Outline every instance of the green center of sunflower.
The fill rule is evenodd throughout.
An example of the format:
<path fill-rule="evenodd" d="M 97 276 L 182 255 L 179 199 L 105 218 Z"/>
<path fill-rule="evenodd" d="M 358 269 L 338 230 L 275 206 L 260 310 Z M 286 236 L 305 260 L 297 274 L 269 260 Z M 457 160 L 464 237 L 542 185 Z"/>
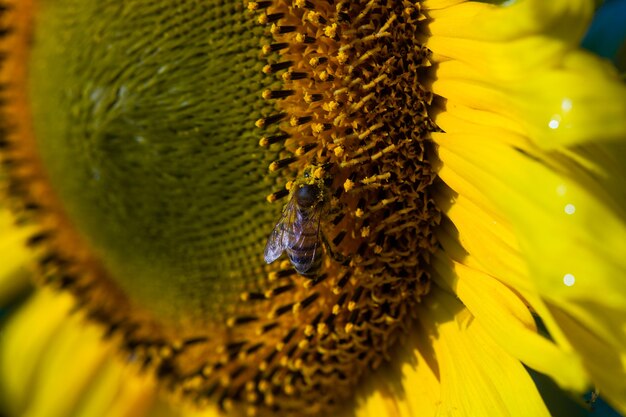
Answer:
<path fill-rule="evenodd" d="M 421 45 L 424 17 L 417 2 L 382 1 L 333 1 L 186 2 L 172 6 L 163 1 L 106 3 L 65 0 L 40 6 L 30 65 L 30 90 L 37 153 L 30 158 L 49 183 L 51 198 L 32 190 L 27 198 L 44 207 L 42 224 L 52 225 L 33 241 L 47 241 L 41 260 L 47 278 L 73 290 L 92 315 L 120 335 L 138 359 L 153 367 L 168 387 L 199 403 L 216 400 L 224 408 L 242 405 L 251 413 L 260 408 L 298 414 L 320 413 L 350 395 L 365 369 L 378 367 L 410 320 L 412 308 L 428 290 L 427 262 L 436 244 L 432 231 L 440 216 L 427 191 L 435 176 L 428 159 L 433 153 L 427 134 L 436 128 L 427 113 L 433 96 L 423 84 L 430 67 L 428 50 Z M 286 235 L 274 242 L 289 255 L 266 265 L 263 250 L 273 230 Z M 88 247 L 90 252 L 72 251 L 73 247 Z M 25 180 L 14 172 L 14 183 Z M 60 229 L 69 221 L 72 231 Z M 299 266 L 311 264 L 305 273 Z"/>
<path fill-rule="evenodd" d="M 165 318 L 177 320 L 181 315 L 202 322 L 209 316 L 224 316 L 224 306 L 236 303 L 242 288 L 262 262 L 262 242 L 277 210 L 268 210 L 265 197 L 274 181 L 265 174 L 272 155 L 259 148 L 253 121 L 263 106 L 258 93 L 263 84 L 262 63 L 258 60 L 259 39 L 264 31 L 244 16 L 242 3 L 234 2 L 218 7 L 203 6 L 200 1 L 171 7 L 160 3 L 120 3 L 116 7 L 93 2 L 64 0 L 53 5 L 42 4 L 36 47 L 31 60 L 34 71 L 31 86 L 37 145 L 47 171 L 70 219 L 92 247 L 108 272 L 130 297 Z"/>

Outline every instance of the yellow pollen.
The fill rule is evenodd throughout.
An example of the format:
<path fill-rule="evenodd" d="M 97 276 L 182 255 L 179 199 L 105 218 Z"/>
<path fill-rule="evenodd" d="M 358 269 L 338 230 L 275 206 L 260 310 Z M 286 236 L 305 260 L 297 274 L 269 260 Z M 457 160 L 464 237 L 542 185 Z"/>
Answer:
<path fill-rule="evenodd" d="M 168 358 L 172 356 L 173 352 L 172 348 L 168 346 L 166 346 L 160 349 L 159 355 L 163 358 Z"/>
<path fill-rule="evenodd" d="M 315 169 L 313 173 L 314 178 L 318 179 L 322 179 L 324 175 L 324 171 L 323 168 L 319 167 Z"/>
<path fill-rule="evenodd" d="M 337 56 L 337 59 L 338 63 L 343 64 L 345 64 L 347 61 L 349 57 L 349 55 L 344 51 L 340 51 Z"/>
<path fill-rule="evenodd" d="M 269 391 L 270 387 L 269 383 L 267 380 L 263 380 L 259 382 L 258 387 L 260 392 L 265 393 L 265 392 Z M 267 364 L 265 364 L 265 367 L 267 367 Z"/>
<path fill-rule="evenodd" d="M 324 33 L 327 37 L 334 38 L 337 34 L 337 24 L 335 23 L 331 24 L 333 25 L 328 26 L 324 29 Z"/>
<path fill-rule="evenodd" d="M 337 101 L 331 100 L 333 101 L 329 101 L 323 104 L 323 109 L 328 112 L 332 112 L 336 110 L 339 106 L 339 104 Z"/>
<path fill-rule="evenodd" d="M 324 131 L 324 125 L 321 123 L 315 123 L 313 124 L 312 125 L 312 132 L 318 134 Z"/>
<path fill-rule="evenodd" d="M 233 402 L 232 400 L 228 398 L 223 401 L 221 405 L 222 405 L 223 409 L 228 413 L 228 412 L 232 411 L 233 407 Z"/>
<path fill-rule="evenodd" d="M 314 23 L 319 23 L 320 21 L 320 14 L 317 12 L 313 11 L 309 11 L 306 16 L 306 18 L 309 22 Z"/>
<path fill-rule="evenodd" d="M 317 327 L 317 333 L 323 336 L 327 335 L 329 330 L 327 325 L 324 323 L 319 323 Z"/>

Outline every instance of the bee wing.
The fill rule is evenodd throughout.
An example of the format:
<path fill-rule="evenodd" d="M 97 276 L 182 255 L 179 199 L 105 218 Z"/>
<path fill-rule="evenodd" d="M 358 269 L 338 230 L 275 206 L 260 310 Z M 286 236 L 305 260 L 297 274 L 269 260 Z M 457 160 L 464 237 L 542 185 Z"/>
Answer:
<path fill-rule="evenodd" d="M 292 198 L 284 208 L 280 218 L 271 233 L 267 241 L 264 253 L 265 263 L 270 264 L 280 257 L 284 250 L 288 247 L 290 235 L 288 231 L 292 229 L 295 216 L 295 211 L 296 209 L 294 200 Z"/>
<path fill-rule="evenodd" d="M 287 239 L 287 245 L 292 248 L 298 248 L 303 254 L 298 258 L 297 267 L 298 272 L 308 271 L 312 265 L 316 260 L 316 255 L 319 248 L 321 215 L 319 210 L 315 210 L 307 216 L 306 216 L 300 228 L 293 230 L 293 234 L 288 234 Z"/>

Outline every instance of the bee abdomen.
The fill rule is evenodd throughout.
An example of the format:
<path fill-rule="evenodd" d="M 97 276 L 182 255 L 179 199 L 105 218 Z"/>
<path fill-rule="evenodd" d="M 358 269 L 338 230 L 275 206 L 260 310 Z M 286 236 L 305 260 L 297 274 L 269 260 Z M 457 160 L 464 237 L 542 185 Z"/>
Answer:
<path fill-rule="evenodd" d="M 321 248 L 315 249 L 317 245 L 317 242 L 313 242 L 313 244 L 309 246 L 295 247 L 288 248 L 287 253 L 292 264 L 298 273 L 302 275 L 316 275 L 321 266 L 322 254 Z"/>
<path fill-rule="evenodd" d="M 292 264 L 295 270 L 301 275 L 308 276 L 317 275 L 321 267 L 322 256 L 316 255 L 312 263 L 309 262 L 309 258 L 303 259 L 300 263 L 301 259 L 295 258 L 290 254 L 289 257 Z"/>

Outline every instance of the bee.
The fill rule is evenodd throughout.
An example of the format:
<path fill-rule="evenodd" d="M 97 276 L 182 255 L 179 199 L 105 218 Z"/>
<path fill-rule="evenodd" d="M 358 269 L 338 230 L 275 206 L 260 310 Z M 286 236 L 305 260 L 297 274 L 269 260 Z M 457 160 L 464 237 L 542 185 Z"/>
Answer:
<path fill-rule="evenodd" d="M 280 218 L 269 237 L 265 248 L 264 256 L 266 263 L 270 264 L 280 257 L 282 253 L 286 252 L 292 265 L 297 272 L 304 276 L 315 276 L 319 272 L 323 257 L 323 251 L 320 243 L 323 239 L 320 227 L 321 219 L 326 208 L 326 201 L 325 188 L 322 180 L 313 178 L 307 170 L 302 179 L 295 182 L 290 193 L 290 198 L 283 210 Z"/>

